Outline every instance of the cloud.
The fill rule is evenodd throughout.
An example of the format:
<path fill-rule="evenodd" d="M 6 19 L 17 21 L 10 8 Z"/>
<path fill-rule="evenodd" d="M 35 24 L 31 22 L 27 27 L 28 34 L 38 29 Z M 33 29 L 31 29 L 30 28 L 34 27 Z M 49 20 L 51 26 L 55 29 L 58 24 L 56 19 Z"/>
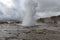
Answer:
<path fill-rule="evenodd" d="M 33 0 L 36 4 L 37 2 L 36 13 L 36 17 L 39 18 L 47 17 L 56 16 L 60 15 L 60 1 L 58 0 Z M 28 2 L 28 0 L 27 1 L 27 3 L 29 8 L 30 6 L 29 5 L 31 4 L 28 4 L 29 3 L 33 3 L 32 2 Z M 26 9 L 30 10 L 28 8 Z M 30 1 L 31 1 L 32 0 L 30 0 Z M 32 6 L 33 5 L 31 5 L 31 6 Z M 26 5 L 26 7 L 27 7 L 27 6 Z M 34 10 L 34 9 L 33 8 L 33 10 Z"/>
<path fill-rule="evenodd" d="M 19 5 L 15 5 L 19 3 L 13 0 L 8 0 L 10 1 L 6 0 L 0 0 L 0 20 L 5 20 L 3 19 L 8 20 L 16 20 L 21 21 L 22 19 L 22 15 L 23 13 L 21 9 L 17 7 L 21 7 Z M 16 3 L 15 4 L 15 2 L 16 2 Z"/>
<path fill-rule="evenodd" d="M 27 0 L 0 0 L 0 18 L 3 19 L 8 19 L 17 20 L 15 19 L 19 20 L 22 20 L 26 12 L 25 11 L 25 3 L 29 1 Z M 35 0 L 33 1 L 37 3 L 36 13 L 35 18 L 40 18 L 47 17 L 60 15 L 60 0 Z M 29 5 L 28 3 L 27 7 Z M 30 1 L 30 3 L 31 3 L 31 2 Z"/>
<path fill-rule="evenodd" d="M 60 12 L 60 4 L 59 0 L 39 0 L 37 1 L 39 5 L 38 4 L 38 9 L 36 9 L 40 12 Z"/>

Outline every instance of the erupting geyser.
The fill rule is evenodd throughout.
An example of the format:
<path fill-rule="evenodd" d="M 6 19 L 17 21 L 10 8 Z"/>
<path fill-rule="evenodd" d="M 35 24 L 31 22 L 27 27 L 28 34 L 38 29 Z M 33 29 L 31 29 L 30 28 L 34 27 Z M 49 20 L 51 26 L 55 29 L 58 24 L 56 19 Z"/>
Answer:
<path fill-rule="evenodd" d="M 26 13 L 23 20 L 22 25 L 25 26 L 34 26 L 36 21 L 35 22 L 34 16 L 36 12 L 37 3 L 36 3 L 32 0 L 27 0 L 27 2 L 25 2 L 25 11 Z"/>

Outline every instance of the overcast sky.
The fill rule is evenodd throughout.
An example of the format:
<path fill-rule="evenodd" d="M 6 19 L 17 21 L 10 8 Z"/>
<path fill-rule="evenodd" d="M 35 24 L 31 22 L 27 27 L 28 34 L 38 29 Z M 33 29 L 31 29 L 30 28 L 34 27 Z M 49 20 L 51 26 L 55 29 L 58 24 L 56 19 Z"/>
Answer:
<path fill-rule="evenodd" d="M 15 15 L 15 17 L 13 17 L 13 20 L 14 18 L 18 18 L 20 20 L 19 17 L 22 19 L 22 17 L 24 16 L 25 13 L 24 13 L 25 8 L 24 8 L 24 5 L 27 0 L 0 0 L 0 11 L 3 12 L 3 19 L 5 16 L 6 18 L 11 18 L 13 15 Z M 36 0 L 37 4 L 39 5 L 37 6 L 37 12 L 36 13 L 37 18 L 40 18 L 40 17 L 43 18 L 43 17 L 57 16 L 57 15 L 60 15 L 60 0 Z M 12 8 L 15 8 L 16 10 L 12 10 Z M 1 5 L 3 4 L 4 6 Z M 8 11 L 9 9 L 10 11 Z M 16 10 L 18 10 L 17 12 Z M 21 11 L 21 13 L 19 11 Z M 9 12 L 11 12 L 10 14 Z M 3 3 L 1 4 L 1 3 Z M 19 4 L 17 5 L 17 4 Z M 5 10 L 5 9 L 7 9 Z M 0 14 L 1 15 L 1 13 Z M 7 15 L 9 15 L 7 16 Z M 19 15 L 21 15 L 19 16 Z M 15 2 L 15 3 L 14 2 Z M 7 11 L 6 11 L 7 10 Z M 8 12 L 7 11 L 8 11 Z M 12 15 L 12 16 L 11 16 Z M 1 17 L 1 16 L 0 17 Z"/>

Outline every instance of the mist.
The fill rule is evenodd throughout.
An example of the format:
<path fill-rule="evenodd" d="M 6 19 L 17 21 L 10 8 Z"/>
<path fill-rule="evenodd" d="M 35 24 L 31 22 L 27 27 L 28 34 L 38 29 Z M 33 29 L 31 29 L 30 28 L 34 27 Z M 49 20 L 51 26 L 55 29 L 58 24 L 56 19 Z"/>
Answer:
<path fill-rule="evenodd" d="M 36 14 L 37 18 L 43 18 L 47 17 L 56 16 L 60 15 L 60 1 L 58 0 L 35 0 L 36 4 L 37 2 Z"/>
<path fill-rule="evenodd" d="M 29 3 L 28 5 L 27 3 L 27 6 L 25 6 L 27 2 L 28 3 L 28 0 L 8 0 L 10 1 L 6 0 L 0 0 L 0 20 L 13 20 L 22 21 L 26 13 L 25 10 L 27 9 L 25 7 L 29 6 L 30 7 Z M 36 4 L 36 8 L 35 11 L 36 9 L 35 13 L 36 13 L 34 17 L 37 19 L 39 18 L 43 18 L 47 17 L 56 16 L 60 15 L 60 0 L 33 0 L 37 5 Z M 31 2 L 32 1 L 29 2 L 30 4 Z M 28 8 L 28 10 L 29 10 L 29 9 Z M 34 9 L 33 8 L 33 10 L 34 10 Z"/>

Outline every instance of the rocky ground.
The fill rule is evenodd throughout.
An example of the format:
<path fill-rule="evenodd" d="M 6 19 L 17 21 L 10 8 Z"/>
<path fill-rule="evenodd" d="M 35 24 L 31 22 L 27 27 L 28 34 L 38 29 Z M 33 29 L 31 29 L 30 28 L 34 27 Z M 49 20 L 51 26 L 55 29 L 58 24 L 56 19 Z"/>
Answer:
<path fill-rule="evenodd" d="M 56 27 L 52 25 L 50 25 L 43 23 L 39 23 L 39 25 L 31 27 L 23 27 L 19 25 L 13 24 L 0 24 L 0 40 L 60 40 L 60 27 Z"/>
<path fill-rule="evenodd" d="M 58 18 L 57 17 L 52 17 L 52 19 L 51 18 L 46 18 L 45 19 L 43 18 L 43 19 L 39 19 L 37 24 L 37 22 L 35 26 L 32 26 L 32 27 L 23 27 L 24 26 L 18 25 L 19 23 L 0 23 L 0 40 L 60 40 L 60 21 L 59 21 L 59 18 L 60 18 L 59 15 Z M 57 19 L 56 18 L 57 18 Z"/>

